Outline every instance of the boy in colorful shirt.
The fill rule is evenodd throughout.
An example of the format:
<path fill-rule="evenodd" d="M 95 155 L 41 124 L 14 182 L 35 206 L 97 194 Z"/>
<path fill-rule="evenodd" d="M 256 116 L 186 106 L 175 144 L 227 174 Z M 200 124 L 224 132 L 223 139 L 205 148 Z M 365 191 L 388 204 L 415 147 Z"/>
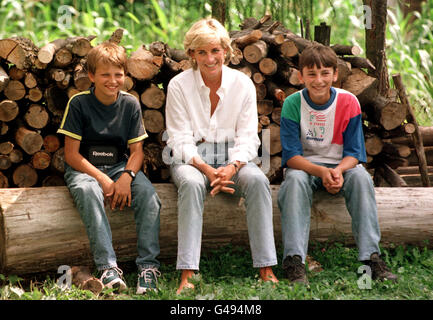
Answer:
<path fill-rule="evenodd" d="M 391 273 L 379 255 L 380 230 L 378 222 L 374 188 L 371 177 L 360 163 L 365 162 L 366 158 L 360 105 L 356 97 L 351 93 L 342 89 L 332 87 L 332 83 L 337 80 L 337 56 L 331 48 L 321 45 L 311 45 L 302 52 L 299 59 L 299 77 L 305 88 L 286 98 L 281 115 L 281 123 L 282 165 L 285 169 L 284 180 L 278 193 L 278 204 L 282 215 L 283 259 L 283 266 L 290 281 L 295 282 L 307 283 L 305 268 L 305 260 L 307 253 L 313 192 L 323 187 L 331 194 L 343 193 L 347 208 L 352 218 L 352 230 L 359 252 L 358 259 L 371 267 L 373 279 L 384 279 L 397 280 L 396 276 Z"/>
<path fill-rule="evenodd" d="M 112 210 L 117 208 L 121 210 L 126 206 L 133 208 L 136 225 L 138 255 L 136 262 L 138 269 L 137 294 L 145 293 L 149 290 L 155 290 L 160 262 L 156 259 L 159 253 L 160 200 L 151 183 L 140 169 L 143 163 L 143 140 L 148 137 L 143 124 L 140 104 L 135 97 L 121 90 L 125 79 L 127 57 L 124 48 L 112 43 L 106 42 L 93 48 L 87 55 L 87 67 L 89 78 L 94 84 L 92 88 L 75 95 L 69 100 L 58 133 L 65 134 L 65 181 L 73 198 L 85 226 L 95 264 L 98 270 L 102 272 L 101 280 L 106 287 L 121 291 L 127 288 L 122 276 L 122 272 L 118 267 L 115 253 L 112 244 L 111 228 L 105 212 L 104 202 L 108 201 Z"/>

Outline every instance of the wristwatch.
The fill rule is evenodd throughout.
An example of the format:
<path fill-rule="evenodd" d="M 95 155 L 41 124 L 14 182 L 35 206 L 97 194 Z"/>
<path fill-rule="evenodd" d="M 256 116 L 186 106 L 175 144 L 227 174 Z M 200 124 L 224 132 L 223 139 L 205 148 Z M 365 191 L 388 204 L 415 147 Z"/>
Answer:
<path fill-rule="evenodd" d="M 131 176 L 132 180 L 134 180 L 136 176 L 136 174 L 131 170 L 124 170 L 123 173 L 125 172 L 129 174 Z"/>
<path fill-rule="evenodd" d="M 231 162 L 230 164 L 234 166 L 236 174 L 237 172 L 238 174 L 239 168 L 239 167 L 236 162 Z"/>

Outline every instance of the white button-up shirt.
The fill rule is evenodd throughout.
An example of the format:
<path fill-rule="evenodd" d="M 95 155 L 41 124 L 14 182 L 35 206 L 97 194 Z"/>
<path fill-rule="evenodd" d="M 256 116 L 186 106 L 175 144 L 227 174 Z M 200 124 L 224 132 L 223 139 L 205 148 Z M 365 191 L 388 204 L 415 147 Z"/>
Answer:
<path fill-rule="evenodd" d="M 173 157 L 177 160 L 182 160 L 186 163 L 190 163 L 193 157 L 199 156 L 196 144 L 201 141 L 216 143 L 226 142 L 234 144 L 228 150 L 228 158 L 229 162 L 235 161 L 248 162 L 256 157 L 260 142 L 257 132 L 258 124 L 256 94 L 255 86 L 247 76 L 241 72 L 223 65 L 221 86 L 216 92 L 219 97 L 219 102 L 212 116 L 211 115 L 210 89 L 205 85 L 199 70 L 188 69 L 172 78 L 168 86 L 166 102 L 166 124 L 168 136 L 167 145 L 173 150 Z"/>

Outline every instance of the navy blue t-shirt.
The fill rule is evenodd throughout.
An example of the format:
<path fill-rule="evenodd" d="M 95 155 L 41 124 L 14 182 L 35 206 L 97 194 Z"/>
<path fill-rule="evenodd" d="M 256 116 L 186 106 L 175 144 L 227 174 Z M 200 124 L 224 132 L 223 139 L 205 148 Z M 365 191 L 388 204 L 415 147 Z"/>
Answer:
<path fill-rule="evenodd" d="M 88 159 L 87 150 L 93 146 L 116 146 L 119 153 L 119 161 L 126 160 L 127 148 L 128 145 L 145 139 L 148 136 L 144 127 L 140 105 L 137 99 L 132 95 L 120 90 L 117 100 L 112 104 L 107 106 L 100 102 L 94 94 L 94 89 L 93 87 L 88 90 L 81 92 L 71 97 L 66 107 L 65 112 L 60 127 L 57 132 L 81 141 L 80 146 L 80 152 L 84 157 Z"/>

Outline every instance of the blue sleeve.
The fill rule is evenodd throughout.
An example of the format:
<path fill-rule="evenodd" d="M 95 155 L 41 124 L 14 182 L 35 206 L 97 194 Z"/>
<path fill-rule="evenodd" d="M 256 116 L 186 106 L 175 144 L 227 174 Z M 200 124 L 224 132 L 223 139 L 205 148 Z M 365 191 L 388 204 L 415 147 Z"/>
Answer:
<path fill-rule="evenodd" d="M 289 119 L 281 117 L 280 126 L 280 137 L 282 148 L 282 168 L 287 167 L 287 161 L 294 156 L 299 155 L 303 155 L 303 150 L 302 145 L 300 139 L 300 127 L 299 123 Z"/>
<path fill-rule="evenodd" d="M 139 141 L 143 140 L 148 137 L 147 133 L 144 126 L 142 113 L 140 105 L 138 101 L 135 97 L 129 97 L 130 101 L 127 102 L 131 104 L 132 111 L 131 120 L 129 124 L 129 130 L 127 139 L 127 143 L 130 144 Z"/>
<path fill-rule="evenodd" d="M 354 157 L 360 161 L 358 162 L 366 162 L 366 154 L 364 137 L 362 127 L 362 115 L 360 114 L 350 119 L 345 131 L 343 133 L 343 157 L 350 156 Z"/>

